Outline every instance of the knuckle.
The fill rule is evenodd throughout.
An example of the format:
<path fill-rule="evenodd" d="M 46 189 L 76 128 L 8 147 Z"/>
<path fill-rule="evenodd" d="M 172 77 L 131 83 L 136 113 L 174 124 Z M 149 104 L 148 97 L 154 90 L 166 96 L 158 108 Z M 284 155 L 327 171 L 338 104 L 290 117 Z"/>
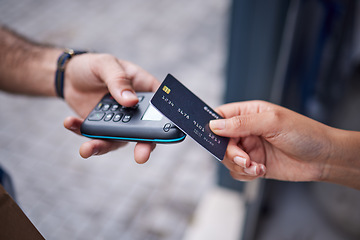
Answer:
<path fill-rule="evenodd" d="M 105 65 L 103 64 L 108 64 L 110 62 L 114 61 L 116 58 L 113 56 L 109 54 L 101 53 L 97 54 L 93 54 L 91 60 L 92 66 L 95 68 L 100 68 Z"/>
<path fill-rule="evenodd" d="M 247 117 L 241 116 L 236 116 L 231 119 L 231 124 L 234 129 L 238 129 L 242 128 L 242 127 L 247 125 L 248 119 L 247 121 Z"/>
<path fill-rule="evenodd" d="M 115 58 L 113 55 L 105 53 L 101 53 L 96 55 L 99 57 L 97 57 L 99 61 L 112 61 L 116 60 L 116 56 Z"/>
<path fill-rule="evenodd" d="M 277 110 L 273 110 L 269 112 L 268 111 L 267 117 L 268 119 L 267 120 L 271 122 L 277 122 L 280 118 L 280 114 Z"/>
<path fill-rule="evenodd" d="M 279 109 L 273 109 L 273 110 L 269 112 L 268 120 L 269 122 L 274 124 L 275 125 L 280 125 L 283 120 L 287 118 L 285 116 L 284 118 L 284 113 Z"/>

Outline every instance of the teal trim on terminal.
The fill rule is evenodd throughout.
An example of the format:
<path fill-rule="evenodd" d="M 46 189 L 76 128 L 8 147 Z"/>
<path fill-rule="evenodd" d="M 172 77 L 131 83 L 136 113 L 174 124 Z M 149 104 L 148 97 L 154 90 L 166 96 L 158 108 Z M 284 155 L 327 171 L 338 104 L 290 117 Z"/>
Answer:
<path fill-rule="evenodd" d="M 115 137 L 103 136 L 99 136 L 84 134 L 82 134 L 83 136 L 91 138 L 107 139 L 112 140 L 117 140 L 132 141 L 149 142 L 166 143 L 170 143 L 177 142 L 181 141 L 185 139 L 186 135 L 185 135 L 182 137 L 174 139 L 149 139 L 133 138 Z"/>

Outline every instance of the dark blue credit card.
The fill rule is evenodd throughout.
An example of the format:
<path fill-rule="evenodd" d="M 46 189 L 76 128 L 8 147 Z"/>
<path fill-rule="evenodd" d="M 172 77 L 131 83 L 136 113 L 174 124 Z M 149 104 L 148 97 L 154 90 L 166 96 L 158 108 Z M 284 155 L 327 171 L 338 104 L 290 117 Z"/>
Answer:
<path fill-rule="evenodd" d="M 223 160 L 229 140 L 229 138 L 219 136 L 215 134 L 210 130 L 209 125 L 210 120 L 223 118 L 176 79 L 171 75 L 169 73 L 150 101 L 152 105 L 156 108 L 179 128 L 191 137 L 198 143 L 206 149 L 219 160 Z"/>

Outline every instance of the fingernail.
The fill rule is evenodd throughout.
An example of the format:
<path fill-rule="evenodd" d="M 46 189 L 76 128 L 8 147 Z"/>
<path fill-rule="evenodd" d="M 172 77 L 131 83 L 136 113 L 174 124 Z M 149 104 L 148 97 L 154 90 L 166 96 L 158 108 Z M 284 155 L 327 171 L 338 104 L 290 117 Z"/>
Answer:
<path fill-rule="evenodd" d="M 94 148 L 91 156 L 97 155 L 99 153 L 99 149 L 95 148 Z"/>
<path fill-rule="evenodd" d="M 78 130 L 78 127 L 74 126 L 72 126 L 71 125 L 70 130 L 74 131 Z"/>
<path fill-rule="evenodd" d="M 259 175 L 264 175 L 266 171 L 266 167 L 264 165 L 260 165 L 260 171 Z"/>
<path fill-rule="evenodd" d="M 212 130 L 221 130 L 225 129 L 225 120 L 211 120 L 210 122 L 210 126 Z"/>
<path fill-rule="evenodd" d="M 128 99 L 133 99 L 138 97 L 133 93 L 133 92 L 129 90 L 124 90 L 126 91 L 123 91 L 121 95 L 122 95 L 123 98 Z"/>
<path fill-rule="evenodd" d="M 241 157 L 239 156 L 235 156 L 237 157 L 233 157 L 235 158 L 233 159 L 236 164 L 242 167 L 246 168 L 246 158 Z"/>
<path fill-rule="evenodd" d="M 244 172 L 250 175 L 254 175 L 253 176 L 258 175 L 256 174 L 257 170 L 257 166 L 255 166 L 253 167 L 246 168 L 245 167 Z"/>

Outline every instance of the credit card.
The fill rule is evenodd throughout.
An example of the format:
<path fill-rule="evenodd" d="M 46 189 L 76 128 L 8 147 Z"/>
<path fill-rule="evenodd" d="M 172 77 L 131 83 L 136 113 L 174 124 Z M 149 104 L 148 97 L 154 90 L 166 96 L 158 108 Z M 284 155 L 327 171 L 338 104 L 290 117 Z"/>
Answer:
<path fill-rule="evenodd" d="M 175 78 L 170 74 L 168 74 L 163 82 L 150 101 L 152 105 L 156 108 L 179 128 L 207 150 L 220 161 L 224 159 L 225 154 L 229 139 L 229 138 L 216 135 L 210 130 L 209 125 L 210 120 L 223 118 Z"/>

